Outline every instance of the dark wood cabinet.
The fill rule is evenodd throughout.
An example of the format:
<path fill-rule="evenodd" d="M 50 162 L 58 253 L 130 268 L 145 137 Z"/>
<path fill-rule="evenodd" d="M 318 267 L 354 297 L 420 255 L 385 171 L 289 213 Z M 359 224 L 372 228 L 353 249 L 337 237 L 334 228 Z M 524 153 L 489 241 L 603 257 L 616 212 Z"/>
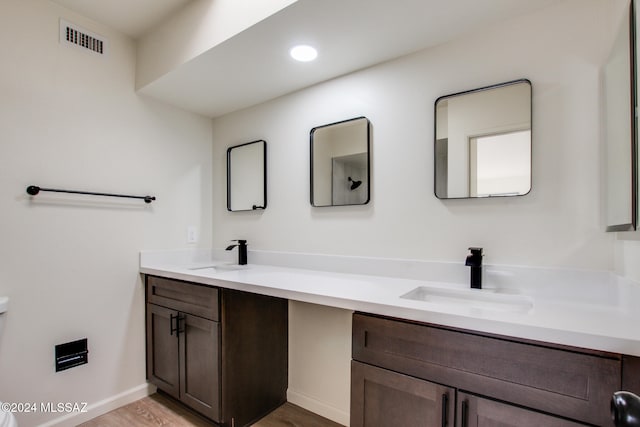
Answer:
<path fill-rule="evenodd" d="M 220 323 L 188 314 L 183 314 L 179 323 L 179 335 L 180 381 L 180 400 L 197 411 L 214 420 L 220 420 L 220 381 L 219 377 L 220 371 L 220 341 Z"/>
<path fill-rule="evenodd" d="M 147 376 L 149 380 L 166 393 L 176 398 L 179 398 L 180 382 L 179 371 L 180 367 L 179 360 L 179 344 L 174 332 L 170 333 L 174 320 L 179 312 L 164 307 L 151 304 L 148 304 L 146 313 L 147 321 Z"/>
<path fill-rule="evenodd" d="M 403 426 L 535 426 L 610 425 L 609 404 L 612 394 L 622 386 L 624 360 L 628 359 L 628 366 L 632 367 L 637 358 L 625 358 L 621 355 L 499 336 L 355 312 L 353 319 L 353 344 L 351 418 L 353 426 L 375 426 L 380 415 L 374 405 L 366 405 L 376 399 L 396 399 L 398 390 L 421 399 L 431 412 L 444 407 L 419 396 L 427 385 L 441 387 L 431 394 L 435 400 L 446 389 L 454 408 L 450 417 L 426 419 L 424 410 L 405 407 L 402 414 Z M 368 389 L 379 391 L 372 394 Z"/>
<path fill-rule="evenodd" d="M 150 303 L 147 308 L 148 341 L 148 379 L 160 389 L 173 397 L 182 401 L 199 412 L 214 420 L 219 420 L 220 409 L 219 388 L 219 324 L 210 320 L 186 314 Z M 203 371 L 210 374 L 203 376 Z"/>
<path fill-rule="evenodd" d="M 224 427 L 237 427 L 249 425 L 285 402 L 288 379 L 288 300 L 152 276 L 146 276 L 147 314 L 147 379 L 161 390 Z"/>
<path fill-rule="evenodd" d="M 585 426 L 586 425 L 553 416 L 473 395 L 462 392 L 458 392 L 457 396 L 458 400 L 456 419 L 459 421 L 455 424 L 458 427 L 573 427 Z"/>
<path fill-rule="evenodd" d="M 417 427 L 576 427 L 587 425 L 467 393 L 452 388 L 352 360 L 352 410 L 351 427 L 386 427 L 390 426 Z"/>
<path fill-rule="evenodd" d="M 455 389 L 358 362 L 352 360 L 352 408 L 351 427 L 421 426 L 425 427 L 438 426 L 453 426 L 455 398 Z"/>

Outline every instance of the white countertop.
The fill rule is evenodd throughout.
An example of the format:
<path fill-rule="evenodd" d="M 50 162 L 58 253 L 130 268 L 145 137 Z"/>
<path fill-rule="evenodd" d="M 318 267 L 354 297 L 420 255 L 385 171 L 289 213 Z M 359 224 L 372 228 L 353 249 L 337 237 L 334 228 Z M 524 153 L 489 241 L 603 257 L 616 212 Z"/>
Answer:
<path fill-rule="evenodd" d="M 491 266 L 486 267 L 488 279 L 482 291 L 468 291 L 468 285 L 459 280 L 462 273 L 469 271 L 456 265 L 441 263 L 427 263 L 342 257 L 313 257 L 312 266 L 319 262 L 338 265 L 351 264 L 378 266 L 383 265 L 433 272 L 424 277 L 444 277 L 448 275 L 459 281 L 432 280 L 304 269 L 278 265 L 251 264 L 252 258 L 277 259 L 271 256 L 250 253 L 248 266 L 235 266 L 228 261 L 213 259 L 215 253 L 204 250 L 195 255 L 185 251 L 142 252 L 140 262 L 141 273 L 256 293 L 339 308 L 478 331 L 617 353 L 640 356 L 640 309 L 636 308 L 640 301 L 640 285 L 609 273 Z M 467 295 L 471 292 L 480 292 L 482 296 L 493 294 L 531 303 L 531 308 L 526 310 L 504 310 L 438 301 L 432 302 L 407 299 L 400 297 L 420 286 L 425 286 L 432 290 L 442 289 L 447 295 L 452 291 Z M 205 268 L 216 264 L 222 265 L 222 269 Z"/>

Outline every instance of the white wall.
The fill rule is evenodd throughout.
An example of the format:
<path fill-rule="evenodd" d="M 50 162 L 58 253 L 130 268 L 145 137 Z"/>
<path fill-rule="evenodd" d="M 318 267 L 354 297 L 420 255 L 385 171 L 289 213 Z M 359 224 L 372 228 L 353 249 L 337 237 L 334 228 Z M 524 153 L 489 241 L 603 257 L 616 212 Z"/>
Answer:
<path fill-rule="evenodd" d="M 345 310 L 313 304 L 289 302 L 289 375 L 288 400 L 308 409 L 345 425 L 349 423 L 348 412 L 350 397 L 351 333 L 351 312 Z"/>
<path fill-rule="evenodd" d="M 225 199 L 224 176 L 224 152 L 229 145 L 262 138 L 268 142 L 269 208 L 263 212 L 237 215 L 216 207 L 213 211 L 213 247 L 223 247 L 229 239 L 244 238 L 253 249 L 452 261 L 462 262 L 469 246 L 484 246 L 487 263 L 611 270 L 614 265 L 614 235 L 605 233 L 601 210 L 600 160 L 600 72 L 611 38 L 601 19 L 614 13 L 614 3 L 597 0 L 570 0 L 453 42 L 356 73 L 214 120 L 214 205 L 222 206 Z M 529 78 L 533 86 L 533 187 L 530 195 L 515 198 L 440 201 L 433 194 L 433 103 L 439 96 L 516 79 Z M 361 115 L 368 117 L 372 124 L 372 202 L 364 206 L 332 208 L 312 208 L 309 203 L 309 130 L 316 126 Z M 329 364 L 305 351 L 305 328 L 291 330 L 290 357 L 306 357 L 306 366 L 290 366 L 290 387 L 305 387 L 299 392 L 323 402 L 331 402 L 335 394 L 298 381 L 307 368 L 316 370 L 332 382 L 334 391 L 348 389 L 348 379 L 338 376 Z M 314 322 L 329 324 L 331 313 L 324 320 L 292 302 L 291 324 Z M 315 339 L 331 341 L 349 338 L 349 328 L 327 326 Z M 348 414 L 348 399 L 334 404 L 344 414 Z M 350 350 L 342 349 L 342 358 L 350 358 Z"/>
<path fill-rule="evenodd" d="M 569 0 L 535 14 L 515 20 L 489 31 L 331 81 L 255 107 L 214 120 L 214 204 L 224 206 L 225 149 L 231 145 L 264 137 L 269 147 L 269 210 L 242 216 L 218 208 L 213 211 L 214 247 L 222 247 L 230 238 L 247 238 L 254 249 L 461 261 L 470 243 L 485 246 L 489 263 L 553 266 L 611 270 L 613 236 L 603 233 L 600 203 L 599 142 L 600 67 L 606 55 L 605 30 L 598 25 L 600 15 L 609 13 L 607 2 Z M 521 77 L 531 78 L 533 86 L 533 191 L 525 197 L 484 200 L 440 201 L 433 196 L 433 103 L 437 96 Z M 367 116 L 372 122 L 372 203 L 366 206 L 323 209 L 312 208 L 309 203 L 309 131 L 312 127 L 361 114 Z M 542 22 L 547 31 L 538 31 Z"/>
<path fill-rule="evenodd" d="M 131 39 L 82 18 L 46 0 L 3 0 L 0 4 L 0 293 L 11 297 L 9 310 L 2 318 L 5 327 L 0 337 L 0 400 L 11 402 L 96 402 L 145 388 L 144 313 L 143 287 L 138 272 L 138 252 L 143 249 L 186 247 L 186 226 L 193 225 L 199 229 L 200 246 L 211 246 L 211 120 L 138 97 L 134 92 L 135 70 L 135 49 Z M 110 39 L 110 54 L 104 59 L 58 43 L 58 19 L 62 17 Z M 150 205 L 135 201 L 43 193 L 32 200 L 24 192 L 27 185 L 153 195 L 158 199 Z M 89 364 L 59 373 L 54 373 L 54 345 L 87 336 L 89 344 Z M 18 416 L 21 427 L 29 427 L 63 415 L 39 413 Z"/>

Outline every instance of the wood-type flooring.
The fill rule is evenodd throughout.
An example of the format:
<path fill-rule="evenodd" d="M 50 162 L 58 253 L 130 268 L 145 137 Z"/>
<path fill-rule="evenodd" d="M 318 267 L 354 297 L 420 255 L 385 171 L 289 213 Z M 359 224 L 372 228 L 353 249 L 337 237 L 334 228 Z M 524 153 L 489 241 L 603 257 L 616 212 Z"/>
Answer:
<path fill-rule="evenodd" d="M 172 399 L 161 394 L 156 393 L 95 418 L 80 425 L 80 427 L 165 427 L 210 427 L 216 425 Z M 341 425 L 287 402 L 264 418 L 255 423 L 252 427 L 340 427 Z"/>

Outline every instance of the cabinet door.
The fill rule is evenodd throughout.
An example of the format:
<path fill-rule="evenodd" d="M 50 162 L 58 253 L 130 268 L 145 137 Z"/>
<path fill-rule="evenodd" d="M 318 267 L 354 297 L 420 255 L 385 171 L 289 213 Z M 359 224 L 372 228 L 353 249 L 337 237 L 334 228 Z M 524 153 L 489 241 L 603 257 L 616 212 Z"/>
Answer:
<path fill-rule="evenodd" d="M 502 338 L 495 336 L 483 336 L 478 333 L 359 314 L 353 314 L 353 359 L 434 382 L 448 385 L 460 390 L 467 390 L 502 401 L 594 425 L 606 426 L 611 423 L 609 406 L 612 394 L 620 388 L 622 371 L 619 354 L 586 351 L 576 348 L 562 347 L 511 338 Z"/>
<path fill-rule="evenodd" d="M 219 354 L 220 342 L 219 323 L 195 316 L 181 313 L 179 322 L 180 336 L 180 356 L 181 360 L 180 377 L 181 400 L 194 409 L 215 421 L 220 422 L 220 371 Z"/>
<path fill-rule="evenodd" d="M 585 426 L 585 425 L 529 410 L 499 402 L 464 393 L 458 392 L 457 421 L 457 427 L 464 427 L 570 427 Z"/>
<path fill-rule="evenodd" d="M 147 304 L 147 311 L 146 315 L 147 329 L 146 337 L 147 343 L 147 377 L 150 382 L 154 384 L 163 391 L 177 398 L 179 397 L 179 377 L 178 338 L 176 331 L 173 330 L 176 326 L 178 312 L 170 309 L 152 304 Z"/>
<path fill-rule="evenodd" d="M 352 360 L 351 421 L 351 427 L 387 427 L 392 426 L 415 427 L 453 427 L 454 421 L 455 390 L 451 388 L 358 362 Z"/>

